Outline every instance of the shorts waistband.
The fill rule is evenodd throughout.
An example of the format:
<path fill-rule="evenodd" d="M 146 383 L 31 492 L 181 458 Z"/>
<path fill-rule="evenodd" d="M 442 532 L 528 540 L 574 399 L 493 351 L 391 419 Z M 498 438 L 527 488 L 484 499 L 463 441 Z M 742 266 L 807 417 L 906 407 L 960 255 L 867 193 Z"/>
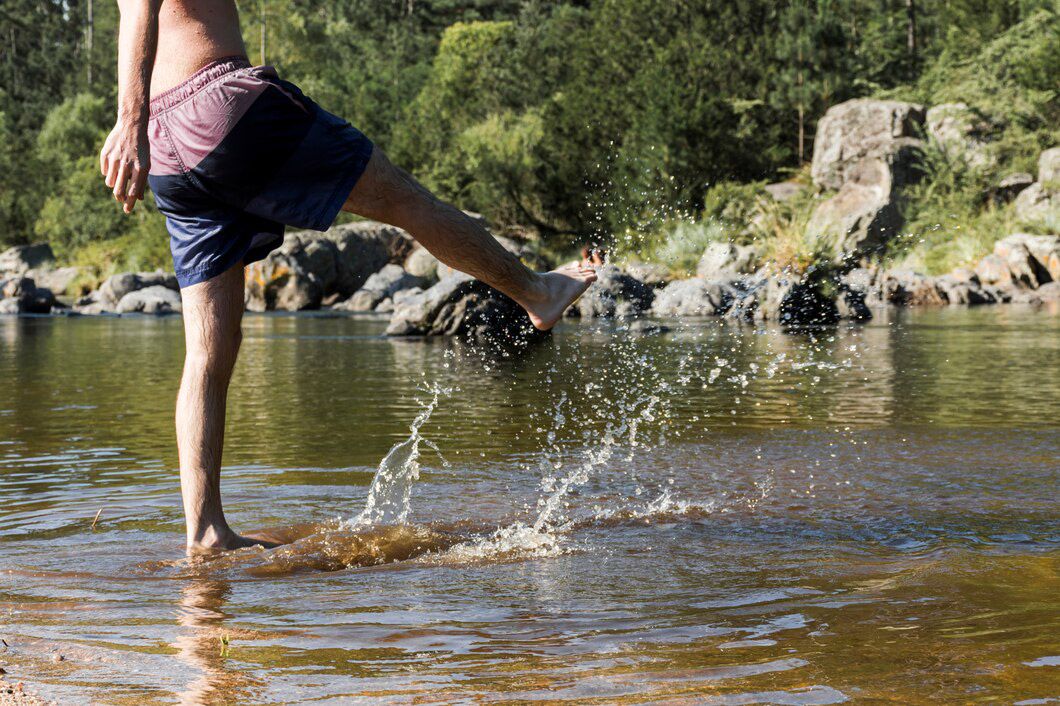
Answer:
<path fill-rule="evenodd" d="M 218 59 L 211 62 L 199 70 L 185 81 L 172 88 L 161 93 L 150 100 L 149 107 L 151 117 L 169 109 L 187 99 L 213 81 L 233 71 L 250 68 L 252 64 L 243 56 L 232 56 Z"/>

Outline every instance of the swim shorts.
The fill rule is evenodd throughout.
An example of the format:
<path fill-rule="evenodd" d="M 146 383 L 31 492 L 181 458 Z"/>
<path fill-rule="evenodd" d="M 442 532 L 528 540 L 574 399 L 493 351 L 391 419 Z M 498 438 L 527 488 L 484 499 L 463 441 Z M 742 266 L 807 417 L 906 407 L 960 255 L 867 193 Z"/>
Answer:
<path fill-rule="evenodd" d="M 149 183 L 159 210 L 165 215 L 178 284 L 183 288 L 212 278 L 240 262 L 247 264 L 261 259 L 282 243 L 285 225 L 324 231 L 331 225 L 368 163 L 373 147 L 371 141 L 349 123 L 319 107 L 292 84 L 281 79 L 271 66 L 252 66 L 242 57 L 216 60 L 183 83 L 151 99 L 149 129 L 151 160 Z"/>

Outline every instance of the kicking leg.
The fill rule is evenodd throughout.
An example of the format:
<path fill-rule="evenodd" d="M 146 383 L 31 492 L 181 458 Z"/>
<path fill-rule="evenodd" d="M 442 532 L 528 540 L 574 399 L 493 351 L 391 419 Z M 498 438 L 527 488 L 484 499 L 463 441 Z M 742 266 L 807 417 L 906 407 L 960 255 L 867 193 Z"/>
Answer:
<path fill-rule="evenodd" d="M 406 172 L 392 165 L 382 150 L 376 148 L 363 175 L 348 197 L 343 209 L 359 215 L 403 228 L 442 262 L 483 281 L 509 296 L 524 308 L 537 328 L 547 330 L 553 327 L 565 310 L 597 277 L 593 270 L 575 265 L 563 267 L 549 273 L 535 273 L 497 242 L 486 229 L 458 209 L 438 199 Z"/>
<path fill-rule="evenodd" d="M 209 280 L 181 290 L 186 341 L 186 357 L 176 409 L 176 426 L 182 492 L 187 532 L 188 553 L 220 549 L 232 549 L 259 544 L 274 546 L 270 543 L 237 535 L 228 525 L 222 509 L 219 478 L 223 443 L 227 392 L 241 340 L 241 321 L 244 305 L 244 268 L 240 264 Z"/>

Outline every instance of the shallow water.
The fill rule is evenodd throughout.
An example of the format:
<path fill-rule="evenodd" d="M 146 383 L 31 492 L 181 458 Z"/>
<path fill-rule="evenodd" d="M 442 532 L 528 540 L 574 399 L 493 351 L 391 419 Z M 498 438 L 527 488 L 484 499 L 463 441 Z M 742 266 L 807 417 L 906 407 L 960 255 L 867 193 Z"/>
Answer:
<path fill-rule="evenodd" d="M 449 341 L 385 340 L 380 322 L 324 317 L 251 316 L 232 390 L 223 481 L 229 517 L 239 529 L 269 528 L 295 542 L 276 551 L 247 550 L 210 560 L 181 559 L 182 526 L 171 415 L 183 350 L 179 319 L 0 319 L 0 635 L 7 641 L 3 668 L 63 703 L 437 703 L 526 702 L 707 704 L 960 703 L 1047 703 L 1060 698 L 1059 638 L 1060 314 L 1009 307 L 901 312 L 890 320 L 810 336 L 703 321 L 656 336 L 636 336 L 620 325 L 566 326 L 549 342 L 516 356 L 476 351 Z M 392 449 L 383 501 L 363 515 L 375 470 Z"/>

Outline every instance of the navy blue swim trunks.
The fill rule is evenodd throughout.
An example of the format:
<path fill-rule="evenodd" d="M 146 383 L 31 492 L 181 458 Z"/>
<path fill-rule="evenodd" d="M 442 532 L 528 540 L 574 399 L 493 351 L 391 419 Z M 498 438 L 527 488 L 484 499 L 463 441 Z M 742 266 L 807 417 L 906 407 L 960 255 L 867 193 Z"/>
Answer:
<path fill-rule="evenodd" d="M 271 66 L 252 66 L 243 58 L 227 58 L 209 64 L 185 82 L 151 99 L 149 129 L 151 160 L 149 184 L 159 209 L 166 217 L 178 285 L 186 287 L 212 278 L 240 262 L 247 264 L 261 259 L 282 243 L 285 225 L 322 231 L 330 227 L 366 166 L 374 148 L 370 140 L 346 121 L 320 108 L 294 85 L 281 79 Z"/>

